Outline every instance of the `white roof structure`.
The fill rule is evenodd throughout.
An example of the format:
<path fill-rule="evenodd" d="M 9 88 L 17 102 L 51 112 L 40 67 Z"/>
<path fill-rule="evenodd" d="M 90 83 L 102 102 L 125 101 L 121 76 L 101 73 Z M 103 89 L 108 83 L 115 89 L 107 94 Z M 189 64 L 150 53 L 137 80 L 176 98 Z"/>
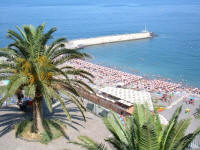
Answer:
<path fill-rule="evenodd" d="M 135 91 L 131 89 L 127 89 L 111 87 L 104 87 L 106 88 L 101 88 L 99 91 L 103 92 L 118 98 L 122 100 L 117 101 L 124 104 L 128 106 L 130 106 L 135 103 L 138 104 L 143 104 L 147 103 L 149 107 L 150 110 L 153 110 L 153 105 L 151 100 L 151 96 L 149 92 L 143 91 Z"/>

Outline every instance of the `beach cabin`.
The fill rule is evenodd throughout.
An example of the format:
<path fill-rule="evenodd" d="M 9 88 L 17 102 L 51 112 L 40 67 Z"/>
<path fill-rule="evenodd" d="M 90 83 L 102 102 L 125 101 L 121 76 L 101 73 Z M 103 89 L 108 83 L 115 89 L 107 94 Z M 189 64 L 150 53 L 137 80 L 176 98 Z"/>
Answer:
<path fill-rule="evenodd" d="M 131 89 L 127 89 L 112 87 L 105 87 L 98 90 L 98 96 L 100 96 L 107 100 L 112 102 L 117 105 L 124 108 L 127 112 L 131 114 L 133 112 L 134 104 L 147 104 L 150 110 L 152 111 L 154 110 L 152 102 L 150 93 L 145 91 L 136 91 Z"/>

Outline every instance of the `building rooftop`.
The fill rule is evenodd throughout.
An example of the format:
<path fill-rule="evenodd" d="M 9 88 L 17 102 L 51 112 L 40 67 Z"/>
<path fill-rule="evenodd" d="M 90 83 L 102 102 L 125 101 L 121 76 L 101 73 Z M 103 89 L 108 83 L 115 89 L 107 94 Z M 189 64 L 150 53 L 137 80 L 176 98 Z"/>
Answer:
<path fill-rule="evenodd" d="M 143 104 L 147 103 L 149 107 L 150 110 L 153 110 L 153 105 L 151 100 L 151 96 L 149 92 L 143 91 L 136 91 L 131 89 L 127 89 L 111 87 L 106 87 L 99 89 L 100 92 L 105 93 L 118 98 L 121 100 L 117 101 L 125 105 L 130 106 L 130 105 L 135 103 L 138 104 Z"/>

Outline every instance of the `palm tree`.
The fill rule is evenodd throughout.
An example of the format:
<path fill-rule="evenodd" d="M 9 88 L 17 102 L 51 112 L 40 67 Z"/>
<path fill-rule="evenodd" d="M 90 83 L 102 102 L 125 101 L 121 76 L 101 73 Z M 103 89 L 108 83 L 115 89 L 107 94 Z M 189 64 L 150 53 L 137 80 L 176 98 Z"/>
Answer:
<path fill-rule="evenodd" d="M 59 101 L 67 117 L 71 122 L 71 117 L 65 105 L 64 100 L 60 95 L 61 92 L 68 96 L 77 106 L 85 119 L 83 111 L 85 110 L 81 97 L 78 92 L 77 88 L 93 91 L 85 82 L 79 78 L 74 78 L 74 76 L 78 76 L 92 82 L 91 78 L 93 77 L 91 74 L 83 70 L 77 69 L 67 65 L 65 62 L 75 58 L 83 59 L 89 56 L 85 53 L 82 53 L 78 50 L 70 50 L 65 48 L 64 43 L 66 40 L 65 38 L 61 38 L 57 39 L 47 46 L 49 40 L 53 38 L 52 35 L 56 30 L 54 27 L 44 34 L 45 24 L 42 24 L 35 28 L 32 25 L 28 26 L 26 25 L 21 29 L 17 27 L 18 32 L 11 30 L 8 31 L 8 36 L 13 42 L 5 48 L 0 49 L 0 57 L 4 57 L 7 58 L 7 61 L 1 61 L 0 66 L 0 80 L 10 80 L 9 84 L 4 88 L 7 88 L 7 92 L 0 102 L 0 106 L 10 97 L 22 90 L 24 90 L 27 96 L 31 97 L 33 101 L 33 113 L 34 131 L 41 134 L 44 130 L 43 125 L 43 113 L 42 106 L 44 100 L 47 105 L 49 110 L 52 111 L 52 99 L 55 99 Z"/>
<path fill-rule="evenodd" d="M 152 113 L 146 106 L 142 105 L 134 105 L 134 112 L 132 116 L 126 117 L 126 122 L 124 126 L 118 116 L 118 115 L 114 113 L 106 118 L 103 119 L 106 126 L 113 136 L 104 140 L 109 143 L 117 150 L 185 150 L 189 145 L 195 137 L 196 135 L 200 133 L 200 128 L 193 132 L 185 136 L 185 132 L 190 124 L 190 119 L 188 119 L 177 121 L 180 114 L 182 107 L 177 108 L 172 117 L 168 125 L 166 126 L 161 125 L 159 117 L 157 113 Z M 87 137 L 81 137 L 81 141 L 87 140 Z M 83 144 L 77 142 L 76 144 L 81 145 Z M 92 150 L 98 150 L 96 147 Z M 87 146 L 85 148 L 89 150 Z"/>
<path fill-rule="evenodd" d="M 124 127 L 116 114 L 114 114 L 108 118 L 104 119 L 104 123 L 111 133 L 112 133 L 113 137 L 105 139 L 106 141 L 113 145 L 117 150 L 148 150 L 185 150 L 195 137 L 196 135 L 200 133 L 200 128 L 193 132 L 185 136 L 185 132 L 190 124 L 190 119 L 186 119 L 178 121 L 178 118 L 180 114 L 182 107 L 177 108 L 172 117 L 168 125 L 165 127 L 162 126 L 159 119 L 158 114 L 154 114 L 149 111 L 145 106 L 135 105 L 134 112 L 132 116 L 126 118 L 126 123 Z"/>

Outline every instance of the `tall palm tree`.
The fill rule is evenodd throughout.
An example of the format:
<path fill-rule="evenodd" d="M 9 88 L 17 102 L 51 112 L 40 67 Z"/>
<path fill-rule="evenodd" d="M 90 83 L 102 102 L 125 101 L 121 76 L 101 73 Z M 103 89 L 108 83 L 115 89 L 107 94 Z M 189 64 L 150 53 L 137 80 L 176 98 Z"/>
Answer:
<path fill-rule="evenodd" d="M 0 57 L 4 57 L 7 58 L 7 61 L 1 61 L 0 66 L 0 80 L 5 80 L 5 79 L 10 81 L 6 87 L 7 91 L 5 95 L 0 101 L 0 106 L 10 97 L 20 90 L 24 90 L 27 95 L 33 99 L 33 111 L 34 131 L 41 134 L 44 130 L 43 125 L 43 113 L 42 106 L 44 100 L 47 105 L 49 110 L 52 111 L 52 99 L 55 99 L 59 101 L 65 113 L 69 120 L 71 120 L 71 117 L 66 107 L 63 99 L 60 95 L 60 92 L 64 92 L 64 94 L 68 96 L 77 106 L 81 112 L 84 118 L 84 109 L 85 111 L 81 97 L 78 92 L 76 88 L 82 88 L 86 90 L 93 91 L 84 81 L 79 78 L 74 78 L 74 76 L 78 76 L 92 82 L 92 75 L 84 70 L 76 69 L 72 67 L 67 65 L 65 62 L 75 58 L 83 59 L 89 56 L 85 53 L 82 53 L 78 50 L 70 50 L 65 48 L 64 43 L 66 40 L 65 38 L 61 38 L 57 39 L 52 42 L 47 46 L 49 40 L 53 38 L 52 34 L 56 31 L 56 28 L 51 28 L 48 32 L 44 33 L 45 25 L 44 23 L 36 28 L 31 25 L 27 26 L 28 25 L 23 26 L 21 30 L 17 26 L 18 32 L 11 30 L 8 31 L 8 36 L 13 42 L 5 48 L 0 49 Z"/>
<path fill-rule="evenodd" d="M 200 133 L 200 128 L 189 134 L 185 136 L 185 132 L 190 124 L 190 119 L 188 119 L 177 121 L 180 114 L 182 107 L 177 108 L 172 117 L 168 125 L 166 126 L 161 125 L 159 117 L 157 113 L 152 113 L 146 106 L 142 105 L 134 105 L 134 112 L 132 116 L 126 117 L 126 122 L 124 126 L 116 113 L 112 113 L 109 117 L 103 119 L 106 126 L 113 136 L 104 140 L 111 144 L 117 150 L 185 150 L 189 145 L 195 137 L 196 135 Z M 87 137 L 82 136 L 81 139 L 82 141 L 87 140 Z M 75 143 L 82 146 L 82 144 L 77 142 Z M 98 150 L 96 147 L 92 150 Z M 85 148 L 89 150 L 86 146 Z"/>

